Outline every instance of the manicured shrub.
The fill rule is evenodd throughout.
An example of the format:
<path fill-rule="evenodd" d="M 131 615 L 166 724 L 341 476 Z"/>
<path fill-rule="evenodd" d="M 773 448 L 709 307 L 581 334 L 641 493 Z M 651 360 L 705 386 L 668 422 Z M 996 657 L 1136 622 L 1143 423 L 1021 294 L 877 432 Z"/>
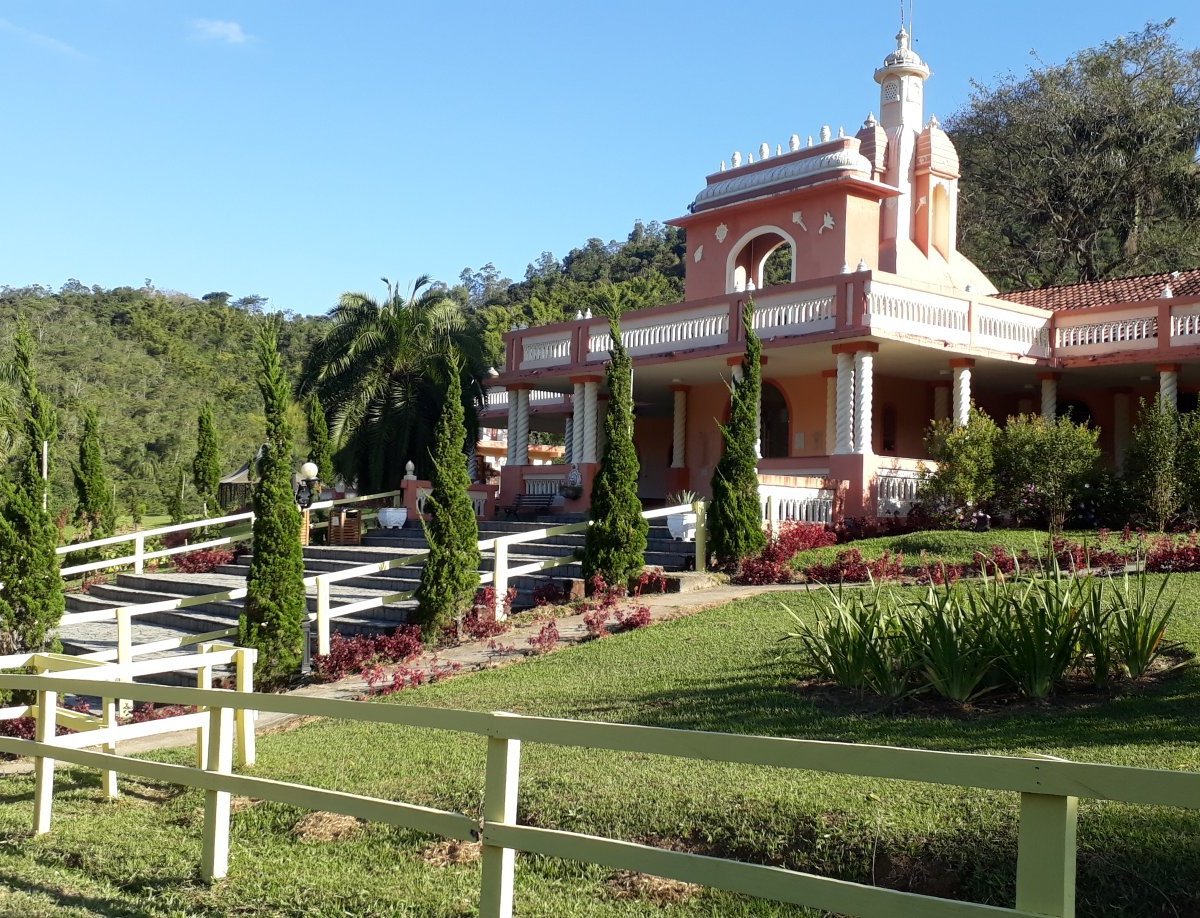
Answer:
<path fill-rule="evenodd" d="M 206 403 L 202 406 L 198 416 L 197 427 L 197 449 L 192 466 L 193 483 L 202 503 L 204 517 L 208 519 L 210 506 L 217 507 L 217 493 L 221 476 L 220 449 L 211 405 Z"/>
<path fill-rule="evenodd" d="M 933 520 L 958 523 L 968 520 L 973 509 L 986 506 L 996 492 L 995 455 L 1000 430 L 990 416 L 972 407 L 966 426 L 957 426 L 950 420 L 935 421 L 926 434 L 926 446 L 929 456 L 938 466 L 924 474 L 919 488 L 918 497 L 923 510 Z"/>
<path fill-rule="evenodd" d="M 112 535 L 116 525 L 116 511 L 114 490 L 109 479 L 104 460 L 98 418 L 94 410 L 89 408 L 85 413 L 83 431 L 79 446 L 79 461 L 73 470 L 77 501 L 75 520 L 83 528 L 84 541 L 106 538 Z"/>
<path fill-rule="evenodd" d="M 239 622 L 239 644 L 259 650 L 255 682 L 266 690 L 284 687 L 298 671 L 302 656 L 307 607 L 303 556 L 300 541 L 301 516 L 293 492 L 291 430 L 287 416 L 291 390 L 280 360 L 278 345 L 278 321 L 272 320 L 263 323 L 256 344 L 259 365 L 257 382 L 264 401 L 266 432 L 253 494 L 254 513 L 253 552 L 247 586 L 247 597 Z"/>
<path fill-rule="evenodd" d="M 1163 531 L 1180 508 L 1184 495 L 1179 466 L 1180 419 L 1174 405 L 1165 405 L 1157 396 L 1152 406 L 1141 400 L 1139 419 L 1132 432 L 1124 459 L 1124 481 L 1133 516 L 1158 531 Z"/>
<path fill-rule="evenodd" d="M 326 484 L 332 484 L 334 480 L 333 449 L 325 410 L 315 392 L 311 392 L 305 400 L 306 416 L 306 429 L 308 444 L 308 460 L 317 465 L 319 482 Z"/>
<path fill-rule="evenodd" d="M 720 426 L 725 449 L 714 470 L 711 485 L 713 496 L 707 514 L 711 551 L 719 568 L 733 572 L 743 559 L 756 557 L 766 544 L 759 493 L 756 446 L 759 435 L 759 415 L 761 396 L 761 344 L 753 328 L 754 303 L 750 298 L 743 307 L 743 327 L 745 331 L 745 350 L 741 366 L 741 380 L 732 388 L 729 424 Z"/>
<path fill-rule="evenodd" d="M 639 463 L 633 440 L 632 365 L 621 339 L 618 314 L 610 311 L 611 359 L 606 372 L 606 381 L 610 396 L 604 421 L 606 441 L 591 495 L 592 526 L 587 530 L 582 564 L 585 581 L 599 575 L 608 583 L 627 583 L 638 576 L 644 566 L 648 535 L 648 522 L 643 516 L 638 490 Z M 607 309 L 614 310 L 617 304 L 610 302 Z"/>
<path fill-rule="evenodd" d="M 465 450 L 467 441 L 458 359 L 448 361 L 447 392 L 435 437 L 430 493 L 426 499 L 425 508 L 430 517 L 424 523 L 428 552 L 417 591 L 417 618 L 427 642 L 432 641 L 448 624 L 468 613 L 479 584 L 480 553 L 478 549 L 478 524 L 469 492 L 470 480 Z"/>

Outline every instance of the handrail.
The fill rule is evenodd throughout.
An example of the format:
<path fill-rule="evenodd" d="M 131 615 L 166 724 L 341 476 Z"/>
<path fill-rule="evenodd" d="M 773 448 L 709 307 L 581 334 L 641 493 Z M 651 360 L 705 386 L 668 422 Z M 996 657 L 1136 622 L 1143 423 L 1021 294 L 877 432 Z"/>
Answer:
<path fill-rule="evenodd" d="M 838 913 L 861 916 L 1074 916 L 1077 798 L 1200 810 L 1200 773 L 1078 762 L 1039 756 L 993 755 L 657 727 L 298 696 L 109 682 L 63 674 L 54 676 L 0 675 L 0 688 L 37 691 L 39 716 L 36 740 L 0 738 L 0 752 L 35 757 L 34 830 L 40 834 L 51 830 L 55 760 L 206 789 L 201 873 L 210 882 L 227 875 L 231 794 L 235 793 L 415 828 L 452 838 L 472 838 L 483 842 L 480 915 L 486 918 L 510 918 L 516 850 L 632 870 Z M 814 875 L 520 823 L 516 806 L 520 777 L 520 745 L 528 742 L 720 763 L 774 767 L 1021 794 L 1015 908 L 949 900 Z M 487 737 L 488 749 L 481 823 L 457 813 L 232 773 L 233 715 L 260 711 L 453 731 Z M 118 691 L 140 700 L 208 708 L 207 760 L 203 769 L 77 749 L 116 737 L 109 731 L 56 740 L 52 712 L 59 692 L 110 695 Z"/>

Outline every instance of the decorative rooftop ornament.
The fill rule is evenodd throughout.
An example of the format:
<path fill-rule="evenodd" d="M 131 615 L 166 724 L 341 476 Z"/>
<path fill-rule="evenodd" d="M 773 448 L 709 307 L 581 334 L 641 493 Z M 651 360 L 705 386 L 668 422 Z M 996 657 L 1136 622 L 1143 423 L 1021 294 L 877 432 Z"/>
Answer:
<path fill-rule="evenodd" d="M 827 125 L 823 125 L 820 131 L 820 140 L 822 143 L 827 142 L 831 139 L 831 128 Z"/>
<path fill-rule="evenodd" d="M 870 112 L 867 117 L 864 123 L 863 127 L 874 127 L 877 123 L 874 113 Z"/>
<path fill-rule="evenodd" d="M 789 149 L 791 152 L 795 152 L 799 150 L 801 145 L 800 138 L 798 134 L 793 133 L 789 139 Z"/>
<path fill-rule="evenodd" d="M 726 161 L 722 160 L 720 164 L 720 172 L 723 172 L 722 173 L 726 171 Z"/>
<path fill-rule="evenodd" d="M 845 130 L 843 126 L 839 126 L 838 135 L 839 139 L 842 139 L 846 137 Z"/>
<path fill-rule="evenodd" d="M 739 168 L 742 164 L 742 156 L 739 151 L 735 151 L 732 155 L 731 160 L 733 169 Z"/>
<path fill-rule="evenodd" d="M 781 144 L 777 144 L 776 147 L 775 155 L 778 156 L 782 155 L 782 148 Z"/>
<path fill-rule="evenodd" d="M 589 306 L 585 311 L 584 318 L 589 321 L 592 317 L 592 312 Z"/>
<path fill-rule="evenodd" d="M 760 160 L 765 160 L 769 158 L 770 154 L 770 148 L 768 143 L 764 142 L 760 144 L 759 155 Z"/>
<path fill-rule="evenodd" d="M 1175 295 L 1172 287 L 1170 283 L 1167 283 L 1164 287 L 1161 294 L 1161 298 L 1166 299 L 1173 298 Z"/>
<path fill-rule="evenodd" d="M 856 269 L 859 272 L 863 272 L 869 270 L 869 267 L 867 263 L 864 258 L 861 257 Z"/>
<path fill-rule="evenodd" d="M 755 162 L 754 154 L 752 152 L 747 154 L 747 165 L 752 164 Z"/>
<path fill-rule="evenodd" d="M 807 139 L 807 147 L 812 147 L 814 144 L 813 136 L 808 134 Z"/>

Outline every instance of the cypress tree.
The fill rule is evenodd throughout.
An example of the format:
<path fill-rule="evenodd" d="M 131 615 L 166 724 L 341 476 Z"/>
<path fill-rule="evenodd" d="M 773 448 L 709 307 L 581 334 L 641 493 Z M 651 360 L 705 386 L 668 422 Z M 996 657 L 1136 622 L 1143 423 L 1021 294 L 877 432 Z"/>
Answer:
<path fill-rule="evenodd" d="M 43 506 L 46 486 L 40 474 L 42 442 L 53 441 L 57 431 L 57 420 L 55 412 L 38 388 L 33 364 L 34 344 L 27 325 L 21 322 L 15 337 L 13 374 L 17 381 L 22 398 L 25 455 L 19 463 L 15 482 L 0 478 L 0 583 L 5 584 L 0 591 L 0 654 L 45 650 L 50 644 L 50 633 L 57 625 L 66 607 L 57 554 L 57 530 L 49 513 Z"/>
<path fill-rule="evenodd" d="M 625 586 L 642 571 L 647 543 L 648 523 L 643 516 L 638 490 L 639 463 L 633 441 L 632 364 L 621 340 L 618 312 L 614 308 L 609 317 L 612 345 L 606 376 L 609 398 L 605 420 L 606 442 L 591 494 L 591 513 L 594 524 L 587 530 L 583 561 L 583 573 L 587 581 L 598 575 L 609 585 Z"/>
<path fill-rule="evenodd" d="M 308 459 L 318 466 L 318 480 L 325 484 L 332 484 L 334 475 L 333 462 L 333 452 L 325 410 L 316 393 L 312 391 L 306 401 L 307 440 L 309 449 Z"/>
<path fill-rule="evenodd" d="M 259 650 L 255 679 L 267 689 L 283 687 L 298 670 L 302 655 L 307 606 L 302 547 L 300 543 L 301 516 L 293 492 L 292 448 L 287 413 L 291 393 L 278 353 L 278 321 L 272 318 L 264 323 L 257 336 L 258 384 L 265 406 L 266 434 L 253 493 L 253 551 L 244 610 L 239 622 L 239 643 Z"/>
<path fill-rule="evenodd" d="M 431 517 L 424 525 L 430 554 L 423 567 L 416 596 L 418 603 L 417 620 L 427 641 L 434 639 L 452 621 L 468 612 L 479 583 L 478 524 L 468 490 L 470 482 L 466 452 L 467 440 L 461 383 L 461 368 L 456 357 L 448 360 L 446 394 L 442 412 L 436 430 L 432 458 L 431 491 L 424 506 Z"/>
<path fill-rule="evenodd" d="M 105 538 L 113 534 L 116 522 L 115 496 L 114 489 L 108 479 L 103 456 L 98 417 L 92 408 L 85 412 L 83 434 L 79 446 L 79 462 L 74 468 L 74 480 L 78 500 L 75 519 L 85 527 L 86 539 Z"/>
<path fill-rule="evenodd" d="M 711 548 L 718 566 L 727 570 L 736 568 L 742 559 L 760 553 L 766 542 L 762 522 L 756 449 L 761 388 L 761 344 L 753 328 L 754 304 L 752 298 L 743 306 L 743 326 L 745 330 L 745 350 L 741 366 L 742 378 L 732 390 L 730 421 L 721 427 L 724 449 L 722 456 L 715 468 L 711 484 L 712 500 L 707 517 Z"/>
<path fill-rule="evenodd" d="M 203 515 L 207 519 L 210 499 L 215 504 L 221 476 L 220 450 L 211 406 L 206 403 L 200 409 L 197 426 L 197 451 L 193 459 L 192 469 L 193 483 L 203 503 Z"/>

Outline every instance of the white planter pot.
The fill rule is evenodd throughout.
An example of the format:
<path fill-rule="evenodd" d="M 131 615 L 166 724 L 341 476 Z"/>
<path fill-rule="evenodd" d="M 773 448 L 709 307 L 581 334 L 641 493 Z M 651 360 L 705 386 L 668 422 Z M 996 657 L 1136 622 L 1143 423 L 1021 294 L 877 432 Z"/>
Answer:
<path fill-rule="evenodd" d="M 667 528 L 674 539 L 686 541 L 694 541 L 696 531 L 697 517 L 695 513 L 672 514 L 666 517 Z"/>
<path fill-rule="evenodd" d="M 407 520 L 408 514 L 408 509 L 404 507 L 398 508 L 389 508 L 385 507 L 380 509 L 378 515 L 379 524 L 381 528 L 394 529 L 403 528 Z"/>

